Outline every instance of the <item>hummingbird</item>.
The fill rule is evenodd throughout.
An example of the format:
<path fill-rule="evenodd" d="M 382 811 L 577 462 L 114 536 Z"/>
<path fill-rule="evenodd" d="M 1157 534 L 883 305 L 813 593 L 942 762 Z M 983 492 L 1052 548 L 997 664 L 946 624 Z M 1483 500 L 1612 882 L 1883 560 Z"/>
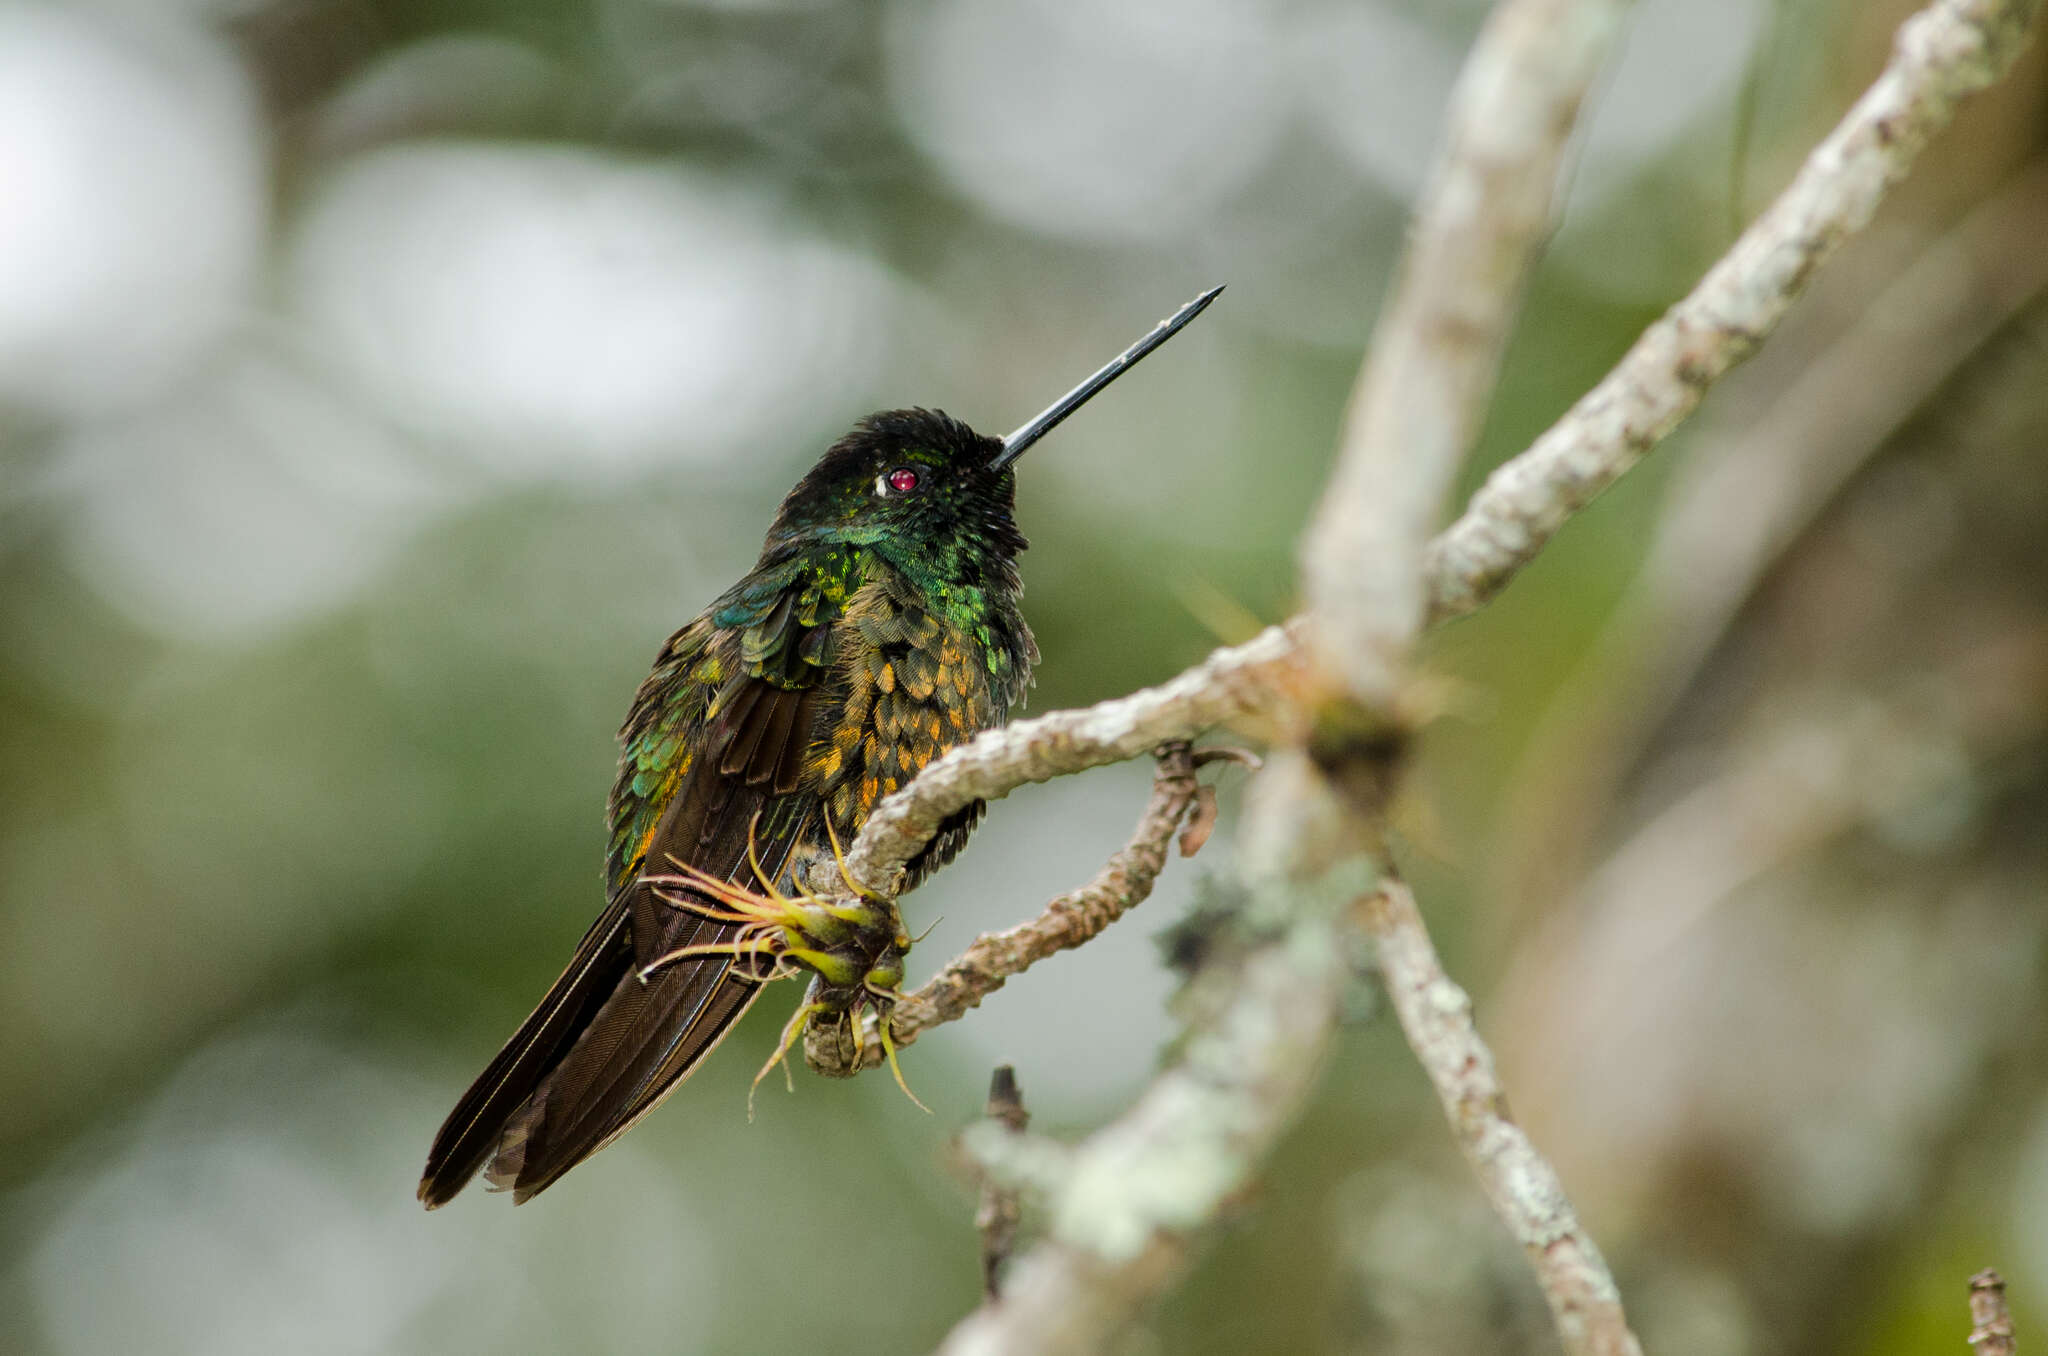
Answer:
<path fill-rule="evenodd" d="M 699 1065 L 774 978 L 809 970 L 813 985 L 769 1067 L 784 1055 L 810 1015 L 868 1001 L 883 1012 L 897 990 L 908 945 L 891 900 L 833 904 L 815 890 L 877 805 L 945 750 L 1002 721 L 1022 698 L 1039 653 L 1021 611 L 1017 556 L 1027 545 L 1014 520 L 1015 462 L 1029 447 L 1198 315 L 1223 289 L 1207 290 L 1007 438 L 987 437 L 941 411 L 915 408 L 873 413 L 832 444 L 779 505 L 755 567 L 665 642 L 619 734 L 623 754 L 608 803 L 607 904 L 552 987 L 458 1102 L 435 1137 L 417 1192 L 429 1210 L 448 1203 L 478 1171 L 521 1204 L 645 1117 Z M 906 890 L 956 856 L 982 814 L 980 802 L 952 816 L 905 871 Z"/>

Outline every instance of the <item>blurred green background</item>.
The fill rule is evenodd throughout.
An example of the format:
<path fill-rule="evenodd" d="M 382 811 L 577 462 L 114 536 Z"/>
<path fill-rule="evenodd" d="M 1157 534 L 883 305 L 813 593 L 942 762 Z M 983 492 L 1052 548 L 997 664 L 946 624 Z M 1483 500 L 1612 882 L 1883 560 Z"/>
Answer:
<path fill-rule="evenodd" d="M 977 1299 L 973 1201 L 945 1160 L 997 1060 L 1015 1061 L 1039 1129 L 1080 1135 L 1130 1099 L 1172 1033 L 1153 936 L 1228 855 L 1228 830 L 1099 943 L 1035 970 L 905 1060 L 927 1118 L 881 1077 L 743 1095 L 796 993 L 771 1001 L 663 1111 L 528 1208 L 473 1192 L 430 1218 L 411 1195 L 431 1132 L 600 908 L 601 809 L 626 701 L 662 639 L 750 563 L 781 491 L 859 414 L 914 402 L 1007 430 L 1204 285 L 1231 285 L 1213 312 L 1034 455 L 1020 487 L 1028 613 L 1045 652 L 1031 711 L 1084 703 L 1157 681 L 1291 606 L 1293 556 L 1459 60 L 1487 9 L 1475 0 L 1202 0 L 1096 7 L 1031 0 L 115 0 L 0 6 L 0 1290 L 0 1349 L 30 1353 L 920 1350 Z M 1968 1272 L 2005 1267 L 2027 1350 L 2048 1338 L 2048 1004 L 2041 985 L 2048 876 L 2048 310 L 2035 302 L 2047 199 L 2026 178 L 2048 130 L 2039 57 L 1966 115 L 1778 339 L 1673 447 L 1587 513 L 1494 609 L 1435 638 L 1429 665 L 1450 696 L 1403 805 L 1404 855 L 1527 1122 L 1612 1258 L 1649 1349 L 1709 1353 L 1962 1351 Z M 1468 484 L 1547 425 L 1713 260 L 1879 68 L 1905 5 L 1888 0 L 1645 0 L 1576 150 L 1573 184 Z M 1312 1111 L 1136 1351 L 1527 1351 L 1553 1347 L 1540 1299 L 1469 1179 L 1398 1036 L 1383 1019 L 1348 1032 Z M 1136 820 L 1147 773 L 1130 766 L 1025 791 L 999 806 L 959 864 L 908 900 L 914 976 L 1090 874 Z"/>

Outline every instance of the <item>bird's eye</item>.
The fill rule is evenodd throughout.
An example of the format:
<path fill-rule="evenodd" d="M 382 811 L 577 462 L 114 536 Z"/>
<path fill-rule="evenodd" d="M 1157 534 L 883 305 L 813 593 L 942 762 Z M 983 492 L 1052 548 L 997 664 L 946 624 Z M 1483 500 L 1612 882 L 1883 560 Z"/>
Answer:
<path fill-rule="evenodd" d="M 906 494 L 916 489 L 919 483 L 919 476 L 915 470 L 905 467 L 900 467 L 887 472 L 884 479 L 889 491 L 898 494 Z"/>

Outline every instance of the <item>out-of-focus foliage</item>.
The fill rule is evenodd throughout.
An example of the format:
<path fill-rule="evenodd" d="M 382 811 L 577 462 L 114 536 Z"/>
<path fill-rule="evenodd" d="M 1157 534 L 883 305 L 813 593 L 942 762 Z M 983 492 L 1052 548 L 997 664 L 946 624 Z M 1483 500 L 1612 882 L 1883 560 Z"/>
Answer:
<path fill-rule="evenodd" d="M 743 1100 L 783 1014 L 761 1014 L 663 1111 L 529 1208 L 473 1194 L 430 1218 L 411 1190 L 432 1129 L 594 915 L 612 731 L 659 641 L 749 563 L 778 496 L 826 442 L 868 409 L 922 402 L 1001 432 L 1206 284 L 1232 287 L 1211 314 L 1032 456 L 1022 486 L 1029 612 L 1045 651 L 1034 709 L 1085 702 L 1167 676 L 1238 625 L 1289 609 L 1293 536 L 1311 500 L 1455 70 L 1484 4 L 1275 0 L 1072 7 L 1043 0 L 193 0 L 63 5 L 0 1 L 0 1233 L 0 1349 L 42 1352 L 916 1349 L 976 1298 L 972 1203 L 942 1161 L 998 1058 L 1016 1062 L 1040 1129 L 1081 1133 L 1129 1098 L 1170 1033 L 1152 933 L 1186 906 L 1195 869 L 1177 865 L 1141 918 L 1024 978 L 906 1060 L 929 1119 L 880 1077 Z M 1634 744 L 1595 804 L 1553 795 L 1576 746 L 1532 737 L 1549 709 L 1630 699 L 1605 669 L 1573 676 L 1655 531 L 1662 461 L 1598 504 L 1494 610 L 1440 638 L 1432 664 L 1468 685 L 1418 767 L 1406 850 L 1451 958 L 1505 1046 L 1507 1081 L 1609 1250 L 1652 1348 L 1716 1353 L 1927 1350 L 1962 1339 L 1963 1277 L 1988 1261 L 2008 1268 L 2027 1346 L 2048 1297 L 2043 931 L 2044 340 L 2038 307 L 1981 350 L 1875 456 Z M 1703 267 L 1879 65 L 1904 3 L 1646 0 L 1583 140 L 1570 202 L 1529 304 L 1475 476 L 1552 420 Z M 1536 1294 L 1468 1182 L 1407 1053 L 1385 1023 L 1361 1026 L 1256 1198 L 1156 1325 L 1166 1351 L 1528 1350 L 1549 1341 Z M 1946 136 L 1907 195 L 1710 419 L 1737 431 L 1856 323 L 1866 300 L 2042 144 L 2037 64 Z M 1026 791 L 999 807 L 961 862 L 907 902 L 924 968 L 1091 873 L 1142 807 L 1142 767 Z M 1658 858 L 1615 900 L 1585 875 L 1760 758 L 1838 810 L 1769 860 Z"/>

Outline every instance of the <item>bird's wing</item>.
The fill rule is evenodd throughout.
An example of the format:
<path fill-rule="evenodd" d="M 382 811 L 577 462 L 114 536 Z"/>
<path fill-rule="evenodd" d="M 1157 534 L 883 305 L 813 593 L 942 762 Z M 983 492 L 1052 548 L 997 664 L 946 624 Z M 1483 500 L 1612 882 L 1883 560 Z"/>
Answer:
<path fill-rule="evenodd" d="M 642 980 L 641 969 L 676 948 L 731 942 L 737 927 L 699 917 L 657 899 L 641 876 L 671 872 L 676 861 L 754 889 L 749 839 L 764 872 L 773 880 L 817 813 L 816 793 L 803 790 L 807 751 L 824 733 L 832 625 L 838 612 L 829 581 L 787 573 L 759 578 L 727 595 L 665 646 L 622 731 L 624 754 L 611 805 L 610 902 L 555 985 L 460 1102 L 436 1140 L 419 1193 L 431 1207 L 450 1199 L 488 1157 L 490 1181 L 526 1200 L 650 1111 L 695 1067 L 751 1003 L 761 989 L 725 956 L 709 956 L 670 963 Z"/>

